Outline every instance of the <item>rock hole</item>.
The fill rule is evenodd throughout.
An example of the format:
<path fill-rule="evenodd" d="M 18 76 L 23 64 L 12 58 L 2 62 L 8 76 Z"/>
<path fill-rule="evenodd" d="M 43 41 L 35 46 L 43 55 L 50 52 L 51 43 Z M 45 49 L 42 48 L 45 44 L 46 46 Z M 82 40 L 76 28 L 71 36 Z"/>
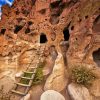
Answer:
<path fill-rule="evenodd" d="M 19 23 L 24 19 L 21 18 L 17 18 L 18 23 Z"/>
<path fill-rule="evenodd" d="M 22 12 L 26 17 L 29 13 L 29 11 L 27 10 L 22 10 Z"/>
<path fill-rule="evenodd" d="M 28 21 L 28 25 L 32 25 L 34 23 L 32 21 Z"/>
<path fill-rule="evenodd" d="M 83 21 L 81 20 L 83 19 L 79 19 L 79 22 Z"/>
<path fill-rule="evenodd" d="M 45 14 L 46 13 L 46 9 L 42 9 L 39 11 L 41 14 Z"/>
<path fill-rule="evenodd" d="M 98 50 L 93 52 L 93 59 L 98 66 L 100 66 L 100 47 Z"/>
<path fill-rule="evenodd" d="M 25 30 L 25 34 L 30 33 L 30 28 L 28 28 Z"/>
<path fill-rule="evenodd" d="M 32 0 L 32 5 L 35 5 L 36 0 Z"/>
<path fill-rule="evenodd" d="M 40 43 L 46 43 L 47 42 L 47 38 L 45 34 L 43 33 L 41 33 L 40 38 Z"/>
<path fill-rule="evenodd" d="M 96 24 L 100 22 L 100 15 L 98 16 L 97 16 L 94 22 L 94 24 Z"/>
<path fill-rule="evenodd" d="M 88 17 L 88 16 L 89 15 L 85 16 L 85 19 L 89 18 Z"/>
<path fill-rule="evenodd" d="M 59 6 L 59 5 L 62 0 L 56 0 L 56 1 L 51 3 L 50 6 L 51 8 L 55 8 Z"/>
<path fill-rule="evenodd" d="M 68 41 L 70 36 L 69 31 L 69 30 L 66 26 L 63 31 L 64 39 L 64 41 Z"/>
<path fill-rule="evenodd" d="M 15 12 L 17 16 L 18 15 L 19 15 L 20 12 L 18 10 Z"/>
<path fill-rule="evenodd" d="M 71 30 L 74 30 L 74 26 L 73 27 L 72 25 Z"/>
<path fill-rule="evenodd" d="M 100 15 L 98 15 L 94 21 L 93 24 L 93 31 L 98 32 L 100 32 Z"/>
<path fill-rule="evenodd" d="M 16 25 L 15 28 L 14 33 L 16 33 L 16 34 L 24 27 L 20 25 Z"/>
<path fill-rule="evenodd" d="M 6 29 L 1 29 L 1 30 L 0 34 L 4 35 L 6 31 Z"/>

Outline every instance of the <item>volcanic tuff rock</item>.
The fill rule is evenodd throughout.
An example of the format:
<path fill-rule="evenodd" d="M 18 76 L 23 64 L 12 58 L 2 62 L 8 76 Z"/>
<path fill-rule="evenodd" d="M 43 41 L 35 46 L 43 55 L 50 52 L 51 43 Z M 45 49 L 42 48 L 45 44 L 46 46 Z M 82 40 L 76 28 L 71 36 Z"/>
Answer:
<path fill-rule="evenodd" d="M 72 83 L 68 85 L 68 91 L 72 99 L 73 100 L 92 100 L 91 96 L 87 88 L 83 86 L 78 85 L 73 83 Z"/>
<path fill-rule="evenodd" d="M 93 61 L 95 57 L 93 59 L 93 52 L 99 49 L 100 47 L 100 34 L 99 36 L 100 30 L 99 28 L 100 24 L 100 14 L 99 16 L 100 10 L 100 4 L 99 0 L 15 0 L 11 8 L 7 5 L 2 6 L 2 18 L 0 22 L 0 39 L 3 43 L 0 43 L 0 53 L 3 57 L 14 51 L 14 48 L 19 49 L 20 48 L 16 48 L 15 44 L 16 41 L 20 39 L 23 40 L 34 43 L 40 43 L 43 35 L 46 39 L 44 42 L 48 44 L 48 46 L 55 45 L 58 50 L 60 50 L 59 47 L 60 41 L 64 40 L 68 41 L 69 39 L 69 48 L 67 53 L 68 63 L 77 62 L 94 63 Z M 12 45 L 13 49 L 10 49 Z"/>
<path fill-rule="evenodd" d="M 51 74 L 47 79 L 44 87 L 45 90 L 55 90 L 60 92 L 61 91 L 65 88 L 67 84 L 67 80 L 65 76 L 65 69 L 63 61 L 63 58 L 61 54 L 59 52 L 56 60 L 55 63 L 53 70 Z"/>
<path fill-rule="evenodd" d="M 42 44 L 46 45 L 47 51 L 45 55 L 48 57 L 49 54 L 51 58 L 51 56 L 57 54 L 56 50 L 57 51 L 63 54 L 63 57 L 59 58 L 59 62 L 58 60 L 59 54 L 56 60 L 55 65 L 51 74 L 47 80 L 46 79 L 45 89 L 53 89 L 59 91 L 63 90 L 67 84 L 66 79 L 65 77 L 64 79 L 64 73 L 65 67 L 64 62 L 68 66 L 80 63 L 83 63 L 87 65 L 93 65 L 96 69 L 100 67 L 100 0 L 14 0 L 13 6 L 9 7 L 8 5 L 4 5 L 2 8 L 2 15 L 0 23 L 0 65 L 2 61 L 3 62 L 1 68 L 0 66 L 0 71 L 2 66 L 2 70 L 6 69 L 7 65 L 9 65 L 7 70 L 14 67 L 21 69 L 21 71 L 26 68 L 27 64 L 31 60 L 33 50 L 35 53 L 36 49 L 34 51 L 34 46 L 35 44 L 37 48 L 40 44 Z M 81 100 L 82 99 L 81 94 L 85 97 L 83 93 L 82 94 L 81 89 L 87 93 L 88 100 L 90 100 L 90 95 L 88 91 L 85 87 L 77 87 L 71 84 L 70 86 L 69 84 L 69 90 L 72 97 L 73 92 L 77 90 L 79 90 L 80 95 L 76 94 L 75 93 L 74 97 L 80 96 Z M 98 92 L 94 95 L 99 95 L 98 91 L 100 91 L 97 89 L 93 91 Z M 99 72 L 96 71 L 96 75 L 97 73 L 99 77 L 100 76 Z M 70 88 L 74 89 L 70 91 Z M 49 51 L 54 51 L 54 53 Z M 57 77 L 56 78 L 57 75 L 61 75 Z M 55 86 L 56 82 L 58 84 Z M 98 84 L 94 83 L 98 86 L 99 88 Z M 5 62 L 6 64 L 3 63 Z"/>

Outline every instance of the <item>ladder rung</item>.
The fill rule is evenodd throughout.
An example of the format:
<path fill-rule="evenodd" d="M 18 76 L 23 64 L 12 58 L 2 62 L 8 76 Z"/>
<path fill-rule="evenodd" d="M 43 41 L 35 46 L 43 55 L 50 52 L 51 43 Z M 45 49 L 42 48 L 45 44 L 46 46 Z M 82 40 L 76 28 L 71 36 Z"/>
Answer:
<path fill-rule="evenodd" d="M 17 83 L 15 84 L 26 87 L 30 87 L 30 85 L 29 84 Z"/>
<path fill-rule="evenodd" d="M 13 90 L 11 90 L 11 92 L 21 95 L 25 96 L 26 94 L 19 91 Z"/>
<path fill-rule="evenodd" d="M 33 80 L 33 78 L 25 77 L 21 77 L 21 78 L 29 80 Z"/>
<path fill-rule="evenodd" d="M 35 74 L 34 72 L 24 71 L 22 72 L 26 73 Z"/>
<path fill-rule="evenodd" d="M 28 67 L 31 69 L 36 69 L 36 67 Z"/>

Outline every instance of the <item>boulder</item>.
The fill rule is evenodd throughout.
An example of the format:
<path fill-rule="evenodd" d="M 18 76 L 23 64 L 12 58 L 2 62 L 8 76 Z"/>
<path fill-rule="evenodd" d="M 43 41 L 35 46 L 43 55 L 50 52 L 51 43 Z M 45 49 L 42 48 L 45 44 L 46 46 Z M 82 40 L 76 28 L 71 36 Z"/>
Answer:
<path fill-rule="evenodd" d="M 44 90 L 55 90 L 60 92 L 61 91 L 65 88 L 67 84 L 67 80 L 65 76 L 65 69 L 62 55 L 61 55 L 59 52 L 56 60 L 55 63 L 53 70 L 51 74 L 47 79 L 44 87 Z"/>
<path fill-rule="evenodd" d="M 72 83 L 68 85 L 68 90 L 70 97 L 71 95 L 72 100 L 92 100 L 92 98 L 87 88 L 81 85 L 77 85 L 77 84 Z"/>
<path fill-rule="evenodd" d="M 60 94 L 60 93 L 53 90 L 48 90 L 41 95 L 40 100 L 65 100 L 64 96 Z"/>
<path fill-rule="evenodd" d="M 100 79 L 96 80 L 95 80 L 90 88 L 90 90 L 91 94 L 97 97 L 100 97 Z"/>

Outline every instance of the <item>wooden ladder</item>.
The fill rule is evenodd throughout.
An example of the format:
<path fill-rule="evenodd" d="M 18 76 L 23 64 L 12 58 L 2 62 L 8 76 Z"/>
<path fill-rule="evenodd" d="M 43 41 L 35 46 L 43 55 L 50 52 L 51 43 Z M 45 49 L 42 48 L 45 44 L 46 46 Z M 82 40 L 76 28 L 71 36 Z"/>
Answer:
<path fill-rule="evenodd" d="M 15 89 L 11 91 L 14 93 L 24 96 L 28 93 L 30 88 L 32 85 L 33 79 L 34 81 L 35 74 L 37 70 L 37 68 L 38 66 L 35 67 L 30 67 L 29 69 L 33 70 L 35 71 L 30 71 L 26 70 L 28 71 L 23 71 L 23 75 L 19 78 L 21 78 L 20 81 L 20 82 L 17 82 L 15 83 L 16 85 Z M 26 92 L 22 92 L 16 89 L 19 87 L 24 87 L 25 88 L 24 91 Z M 21 82 L 24 78 L 25 81 L 28 81 L 28 84 L 23 83 Z M 27 74 L 31 74 L 31 77 L 28 77 L 24 75 Z"/>
<path fill-rule="evenodd" d="M 24 70 L 23 73 L 21 77 L 20 76 L 20 81 L 15 83 L 16 85 L 16 87 L 12 90 L 11 91 L 11 92 L 19 95 L 24 96 L 29 92 L 30 88 L 31 87 L 36 73 L 38 66 L 39 62 L 39 60 L 38 61 L 38 62 L 37 62 L 35 67 L 32 65 L 34 60 L 34 59 L 35 55 L 31 61 L 32 62 L 27 64 L 29 64 L 25 72 Z M 28 84 L 22 83 L 23 78 L 25 81 L 28 81 Z M 31 74 L 31 77 L 27 77 L 26 74 Z M 25 89 L 24 90 L 24 92 L 21 91 L 21 89 Z M 20 90 L 19 88 L 17 87 L 20 87 Z M 40 59 L 39 57 L 37 58 Z M 40 55 L 36 55 L 38 56 Z"/>
<path fill-rule="evenodd" d="M 34 59 L 31 60 L 31 63 L 29 63 L 29 66 L 28 66 L 26 71 L 23 71 L 23 75 L 19 78 L 21 78 L 20 81 L 20 82 L 16 82 L 16 84 L 15 82 L 16 86 L 14 90 L 11 90 L 12 92 L 19 95 L 24 96 L 28 93 L 31 87 L 36 73 L 40 59 L 41 59 L 41 53 L 39 54 L 37 54 L 35 55 L 40 57 L 38 57 L 38 61 L 35 67 L 32 66 L 33 63 L 32 63 Z M 23 79 L 27 81 L 28 79 L 29 83 L 27 84 L 21 83 L 22 79 L 23 81 Z M 24 92 L 19 91 L 22 89 L 18 90 L 18 87 L 22 87 L 20 88 L 24 87 Z M 31 77 L 26 77 L 25 74 L 31 74 Z M 39 47 L 39 51 L 41 51 L 41 49 L 43 50 L 46 48 L 40 48 Z M 34 55 L 33 59 L 35 57 Z M 38 51 L 36 52 L 38 53 Z"/>

